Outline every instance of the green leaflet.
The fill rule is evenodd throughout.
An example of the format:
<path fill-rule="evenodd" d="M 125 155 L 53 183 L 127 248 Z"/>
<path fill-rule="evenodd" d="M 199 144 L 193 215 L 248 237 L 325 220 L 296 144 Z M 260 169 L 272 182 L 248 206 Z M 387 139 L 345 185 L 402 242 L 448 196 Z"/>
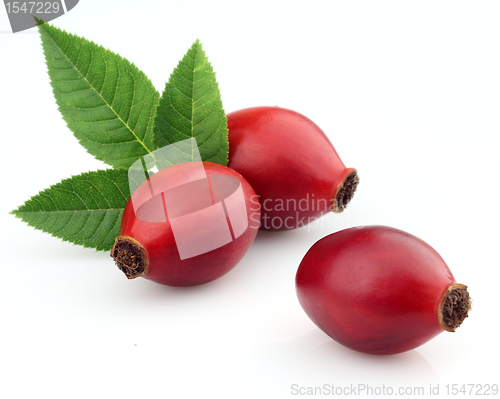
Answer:
<path fill-rule="evenodd" d="M 66 179 L 34 196 L 23 205 L 11 213 L 20 218 L 34 228 L 47 232 L 66 241 L 81 245 L 107 251 L 111 250 L 114 240 L 119 234 L 121 215 L 130 195 L 128 181 L 128 174 L 125 169 L 117 170 L 104 170 L 86 173 Z"/>
<path fill-rule="evenodd" d="M 118 55 L 85 39 L 68 33 L 46 23 L 38 27 L 41 36 L 43 48 L 54 94 L 61 113 L 68 126 L 88 152 L 106 163 L 115 167 L 127 167 L 140 157 L 154 150 L 153 122 L 159 95 L 148 78 L 137 67 Z"/>
<path fill-rule="evenodd" d="M 202 160 L 215 162 L 226 165 L 228 160 L 228 139 L 227 122 L 214 73 L 199 42 L 194 44 L 172 74 L 161 99 L 149 79 L 137 67 L 118 55 L 85 39 L 65 32 L 39 20 L 39 30 L 52 87 L 61 114 L 76 137 L 89 153 L 117 169 L 85 173 L 65 180 L 41 192 L 11 213 L 33 227 L 70 242 L 99 250 L 110 250 L 119 231 L 123 210 L 130 196 L 128 168 L 137 160 L 149 154 L 153 157 L 159 148 L 190 138 L 196 138 Z M 193 158 L 191 144 L 179 143 L 164 161 L 164 166 Z M 132 186 L 137 186 L 141 182 L 132 182 Z"/>
<path fill-rule="evenodd" d="M 227 165 L 228 159 L 228 139 L 227 120 L 223 107 L 215 75 L 199 41 L 196 41 L 178 65 L 171 76 L 162 95 L 155 118 L 154 131 L 157 148 L 194 137 L 197 142 L 202 160 Z"/>

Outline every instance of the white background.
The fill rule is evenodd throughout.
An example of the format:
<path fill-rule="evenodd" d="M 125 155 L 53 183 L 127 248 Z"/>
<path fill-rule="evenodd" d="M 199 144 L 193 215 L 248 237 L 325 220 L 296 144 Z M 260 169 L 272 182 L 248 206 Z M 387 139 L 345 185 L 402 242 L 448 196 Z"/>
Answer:
<path fill-rule="evenodd" d="M 62 120 L 52 94 L 38 34 L 34 30 L 12 35 L 5 12 L 0 9 L 0 121 L 2 178 L 0 204 L 0 398 L 290 398 L 293 386 L 369 384 L 373 387 L 428 387 L 440 384 L 440 396 L 445 396 L 447 384 L 499 384 L 498 371 L 499 186 L 500 80 L 500 3 L 496 1 L 197 1 L 122 1 L 82 0 L 75 9 L 52 23 L 57 26 L 92 40 L 131 60 L 150 77 L 160 93 L 173 69 L 197 37 L 201 40 L 218 77 L 224 107 L 227 112 L 250 106 L 277 105 L 295 110 L 314 120 L 330 138 L 346 165 L 357 168 L 362 181 L 354 198 L 344 214 L 323 217 L 323 225 L 276 233 L 261 232 L 242 262 L 225 277 L 200 287 L 172 288 L 140 279 L 128 281 L 116 267 L 108 254 L 71 245 L 32 228 L 8 214 L 33 195 L 66 177 L 106 167 L 83 150 Z M 301 259 L 313 242 L 332 232 L 360 224 L 384 224 L 405 230 L 427 241 L 443 256 L 459 283 L 467 284 L 474 301 L 471 315 L 455 333 L 444 333 L 416 350 L 393 356 L 369 356 L 346 349 L 321 332 L 302 311 L 295 294 L 294 276 Z"/>

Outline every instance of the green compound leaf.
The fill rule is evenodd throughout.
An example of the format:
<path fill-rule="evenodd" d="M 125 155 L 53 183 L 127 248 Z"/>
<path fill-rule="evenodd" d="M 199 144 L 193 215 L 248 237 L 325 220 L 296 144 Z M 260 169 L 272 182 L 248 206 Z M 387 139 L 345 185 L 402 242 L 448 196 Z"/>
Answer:
<path fill-rule="evenodd" d="M 153 122 L 159 95 L 148 78 L 137 67 L 118 55 L 83 38 L 67 33 L 46 23 L 38 27 L 54 94 L 61 113 L 68 126 L 88 152 L 106 163 L 115 167 L 127 167 L 140 157 L 154 150 Z"/>
<path fill-rule="evenodd" d="M 155 119 L 154 131 L 157 147 L 161 147 L 194 137 L 197 142 L 202 160 L 227 165 L 228 159 L 228 138 L 227 119 L 223 109 L 219 89 L 213 69 L 206 56 L 199 41 L 196 41 L 175 69 L 167 84 L 160 100 Z"/>
<path fill-rule="evenodd" d="M 66 179 L 33 197 L 11 213 L 33 227 L 48 233 L 63 240 L 87 247 L 108 251 L 112 248 L 115 239 L 119 234 L 121 216 L 130 195 L 127 171 L 123 169 L 89 172 Z"/>

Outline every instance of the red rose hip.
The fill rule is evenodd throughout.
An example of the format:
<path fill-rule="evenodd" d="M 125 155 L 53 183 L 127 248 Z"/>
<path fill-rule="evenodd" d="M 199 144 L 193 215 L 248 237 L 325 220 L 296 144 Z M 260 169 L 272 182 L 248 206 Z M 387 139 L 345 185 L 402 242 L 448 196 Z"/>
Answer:
<path fill-rule="evenodd" d="M 296 275 L 296 289 L 300 304 L 314 323 L 334 340 L 354 350 L 372 354 L 393 354 L 407 351 L 421 345 L 443 331 L 454 331 L 467 316 L 471 302 L 466 286 L 458 284 L 444 261 L 435 250 L 419 238 L 397 229 L 383 226 L 371 226 L 359 228 L 355 227 L 326 236 L 311 247 L 301 262 Z"/>
<path fill-rule="evenodd" d="M 207 283 L 220 277 L 232 269 L 242 258 L 254 240 L 259 226 L 260 212 L 255 201 L 255 192 L 246 180 L 234 170 L 219 164 L 207 162 L 188 162 L 165 168 L 144 181 L 133 194 L 126 206 L 122 217 L 120 235 L 116 239 L 111 254 L 120 270 L 129 278 L 142 277 L 163 284 L 175 286 L 189 286 Z"/>
<path fill-rule="evenodd" d="M 329 140 L 322 130 L 308 118 L 294 111 L 277 107 L 256 107 L 236 111 L 228 114 L 229 161 L 228 166 L 242 174 L 252 186 L 260 198 L 261 207 L 261 229 L 270 230 L 282 230 L 300 227 L 314 220 L 329 211 L 342 212 L 352 197 L 359 181 L 356 169 L 346 168 Z"/>

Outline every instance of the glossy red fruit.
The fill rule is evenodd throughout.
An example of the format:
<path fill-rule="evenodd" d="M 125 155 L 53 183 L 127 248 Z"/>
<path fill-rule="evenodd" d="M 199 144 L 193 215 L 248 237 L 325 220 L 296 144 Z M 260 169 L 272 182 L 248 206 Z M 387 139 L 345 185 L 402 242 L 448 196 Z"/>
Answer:
<path fill-rule="evenodd" d="M 322 130 L 308 118 L 294 111 L 277 107 L 255 107 L 232 112 L 227 115 L 229 134 L 229 166 L 243 175 L 252 186 L 259 197 L 261 205 L 261 229 L 270 230 L 278 230 L 291 229 L 303 226 L 330 211 L 342 212 L 353 195 L 359 180 L 355 169 L 345 167 L 331 143 Z"/>
<path fill-rule="evenodd" d="M 471 302 L 465 285 L 458 284 L 444 261 L 435 250 L 419 238 L 397 229 L 383 226 L 371 226 L 344 230 L 327 236 L 315 243 L 303 258 L 296 275 L 296 288 L 299 301 L 306 313 L 317 326 L 336 341 L 354 350 L 374 354 L 393 354 L 410 350 L 421 345 L 443 331 L 454 331 L 467 316 Z"/>
<path fill-rule="evenodd" d="M 116 239 L 111 255 L 118 266 L 128 278 L 142 277 L 163 284 L 175 286 L 190 286 L 206 283 L 216 279 L 230 271 L 241 259 L 250 247 L 258 231 L 260 212 L 255 201 L 255 192 L 245 179 L 235 171 L 223 165 L 207 162 L 189 162 L 168 167 L 151 176 L 148 180 L 142 183 L 129 200 L 122 216 L 120 236 Z M 206 174 L 200 177 L 200 170 Z"/>

